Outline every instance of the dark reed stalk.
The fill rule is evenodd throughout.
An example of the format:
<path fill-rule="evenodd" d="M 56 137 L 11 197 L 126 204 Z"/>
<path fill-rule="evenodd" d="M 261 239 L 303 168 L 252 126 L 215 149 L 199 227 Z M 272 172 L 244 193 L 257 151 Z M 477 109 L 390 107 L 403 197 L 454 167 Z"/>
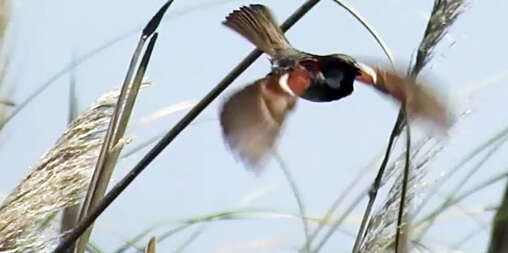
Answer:
<path fill-rule="evenodd" d="M 361 222 L 353 248 L 352 253 L 358 253 L 361 243 L 365 237 L 365 231 L 367 223 L 371 215 L 374 202 L 377 196 L 377 193 L 381 185 L 382 180 L 390 155 L 395 143 L 398 136 L 398 131 L 399 125 L 403 121 L 403 117 L 402 108 L 398 115 L 396 122 L 391 132 L 389 139 L 388 145 L 377 175 L 369 191 L 368 192 L 369 196 L 369 200 Z"/>
<path fill-rule="evenodd" d="M 411 140 L 410 127 L 409 122 L 406 126 L 406 150 L 405 163 L 403 175 L 401 194 L 400 201 L 398 216 L 397 221 L 395 243 L 395 253 L 401 253 L 408 252 L 408 234 L 407 234 L 409 226 L 408 221 L 408 216 L 404 212 L 406 204 L 406 199 L 410 166 L 411 165 L 410 160 L 411 152 L 410 154 Z M 404 236 L 401 234 L 405 231 L 406 232 Z M 403 220 L 407 220 L 405 221 L 403 225 Z M 407 114 L 405 116 L 407 119 Z"/>
<path fill-rule="evenodd" d="M 409 77 L 415 78 L 432 58 L 433 51 L 435 47 L 445 35 L 448 29 L 456 20 L 463 10 L 464 0 L 435 0 L 431 13 L 431 16 L 427 24 L 422 40 L 419 45 L 415 61 L 409 71 Z M 365 231 L 367 223 L 371 216 L 372 208 L 376 198 L 386 166 L 391 155 L 392 150 L 397 138 L 406 124 L 406 119 L 404 111 L 404 107 L 401 107 L 395 123 L 389 138 L 388 145 L 377 175 L 369 193 L 369 201 L 366 208 L 352 252 L 357 253 L 367 231 Z"/>
<path fill-rule="evenodd" d="M 496 214 L 493 219 L 493 228 L 492 226 L 490 241 L 488 245 L 488 253 L 508 252 L 508 185 L 505 186 L 505 191 L 502 198 L 501 205 L 497 210 Z"/>
<path fill-rule="evenodd" d="M 501 204 L 497 210 L 496 214 L 493 219 L 492 223 L 493 223 L 490 240 L 488 247 L 488 253 L 508 252 L 508 183 L 505 187 L 505 191 L 502 199 Z"/>
<path fill-rule="evenodd" d="M 407 166 L 407 152 L 403 152 L 399 157 L 390 163 L 387 168 L 387 176 L 383 180 L 383 185 L 389 177 L 397 176 L 389 191 L 387 196 L 382 205 L 372 217 L 368 223 L 366 237 L 361 244 L 359 252 L 383 252 L 389 249 L 392 251 L 395 249 L 395 242 L 397 230 L 397 225 L 401 220 L 404 224 L 409 216 L 407 211 L 403 211 L 402 219 L 398 219 L 398 215 L 401 210 L 400 206 L 403 189 L 406 191 L 405 206 L 419 194 L 419 187 L 413 186 L 420 181 L 425 175 L 426 169 L 425 167 L 433 157 L 442 150 L 442 145 L 427 145 L 432 138 L 424 138 L 413 145 L 411 142 L 410 151 L 411 170 L 409 174 L 402 173 Z M 405 252 L 409 248 L 408 241 L 408 226 L 404 225 L 401 228 L 402 231 L 400 241 L 405 243 L 399 245 L 400 251 Z M 404 181 L 407 181 L 406 185 L 410 185 L 413 187 L 403 187 Z M 403 176 L 408 175 L 407 180 Z"/>
<path fill-rule="evenodd" d="M 318 249 L 326 242 L 341 223 L 342 218 L 350 214 L 351 210 L 359 203 L 368 192 L 369 189 L 364 189 L 358 197 L 348 209 L 341 215 L 341 219 L 333 223 L 331 227 L 319 244 L 321 246 L 312 252 L 317 252 Z M 414 151 L 412 152 L 410 160 L 415 160 L 414 157 L 419 154 L 426 141 L 421 141 L 413 148 L 410 149 Z M 399 198 L 398 195 L 401 191 L 396 189 L 392 189 L 389 194 L 393 196 L 386 202 L 394 203 L 395 198 Z M 428 158 L 418 160 L 417 164 L 414 165 L 416 169 L 419 169 L 425 165 L 430 158 L 426 157 Z M 395 170 L 397 162 L 392 162 L 388 168 L 388 172 L 392 173 L 394 172 L 389 172 Z M 388 219 L 392 219 L 391 216 L 396 212 L 385 211 L 379 216 L 388 215 Z M 406 160 L 406 153 L 404 155 L 396 159 L 398 161 Z M 391 205 L 385 205 L 384 210 L 389 209 Z M 436 152 L 432 152 L 428 157 L 433 157 Z M 416 180 L 410 178 L 410 182 Z M 381 219 L 386 220 L 386 217 L 382 217 Z M 409 194 L 413 194 L 410 191 Z M 370 252 L 372 251 L 364 251 L 366 252 Z M 392 188 L 396 186 L 395 184 Z M 369 228 L 371 225 L 369 223 Z M 361 249 L 364 250 L 364 247 Z M 374 252 L 378 251 L 373 251 Z"/>
<path fill-rule="evenodd" d="M 238 65 L 215 87 L 189 112 L 143 157 L 133 169 L 112 188 L 88 215 L 73 229 L 68 238 L 62 241 L 54 251 L 56 253 L 63 253 L 96 219 L 119 195 L 178 135 L 224 90 L 249 66 L 263 53 L 257 49 L 253 51 Z M 281 26 L 282 31 L 286 31 L 300 19 L 314 6 L 320 1 L 318 0 L 308 0 L 287 19 Z"/>
<path fill-rule="evenodd" d="M 501 204 L 497 210 L 496 214 L 492 221 L 493 224 L 487 253 L 491 253 L 508 252 L 508 185 L 505 186 L 505 190 Z"/>

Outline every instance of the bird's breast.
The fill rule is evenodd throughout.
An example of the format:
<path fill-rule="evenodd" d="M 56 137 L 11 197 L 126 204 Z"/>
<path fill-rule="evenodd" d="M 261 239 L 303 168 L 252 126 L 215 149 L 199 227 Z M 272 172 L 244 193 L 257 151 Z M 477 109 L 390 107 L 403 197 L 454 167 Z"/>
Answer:
<path fill-rule="evenodd" d="M 301 67 L 297 67 L 288 73 L 287 83 L 288 87 L 292 90 L 295 95 L 300 96 L 302 95 L 310 84 L 311 82 L 311 78 L 310 74 L 303 68 Z"/>
<path fill-rule="evenodd" d="M 289 71 L 270 76 L 267 81 L 269 88 L 273 91 L 277 92 L 282 95 L 301 96 L 305 91 L 311 82 L 311 78 L 310 74 L 301 67 L 296 67 Z"/>

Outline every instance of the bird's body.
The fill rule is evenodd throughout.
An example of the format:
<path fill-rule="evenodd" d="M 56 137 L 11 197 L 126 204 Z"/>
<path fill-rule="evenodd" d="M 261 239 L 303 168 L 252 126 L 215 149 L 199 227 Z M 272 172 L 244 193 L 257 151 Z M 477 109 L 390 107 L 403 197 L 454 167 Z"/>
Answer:
<path fill-rule="evenodd" d="M 224 24 L 240 34 L 270 56 L 272 67 L 271 72 L 265 77 L 255 82 L 231 96 L 223 105 L 220 118 L 224 136 L 228 145 L 246 161 L 248 165 L 258 166 L 266 157 L 271 152 L 285 117 L 294 106 L 298 97 L 315 102 L 328 102 L 338 100 L 352 94 L 355 80 L 367 84 L 405 104 L 408 109 L 416 113 L 441 124 L 446 124 L 444 116 L 444 107 L 427 92 L 416 86 L 414 82 L 390 71 L 386 71 L 369 67 L 344 54 L 336 54 L 321 56 L 300 51 L 292 47 L 274 20 L 267 7 L 260 5 L 251 5 L 234 11 L 226 17 Z"/>
<path fill-rule="evenodd" d="M 227 26 L 238 32 L 257 46 L 271 56 L 272 72 L 287 71 L 287 72 L 303 70 L 307 73 L 300 71 L 300 75 L 306 75 L 308 80 L 306 87 L 303 93 L 296 93 L 299 97 L 316 102 L 327 102 L 340 99 L 351 94 L 353 90 L 353 83 L 360 70 L 355 64 L 354 59 L 350 56 L 338 54 L 322 56 L 310 54 L 296 49 L 292 47 L 275 22 L 269 10 L 265 6 L 259 5 L 252 5 L 248 7 L 243 7 L 229 15 L 224 23 Z"/>
<path fill-rule="evenodd" d="M 303 98 L 315 102 L 326 102 L 338 100 L 349 95 L 353 92 L 353 83 L 360 70 L 355 66 L 350 64 L 346 58 L 333 55 L 334 56 L 314 56 L 310 59 L 300 61 L 298 64 L 304 67 L 312 76 L 311 81 L 305 91 L 301 96 Z"/>

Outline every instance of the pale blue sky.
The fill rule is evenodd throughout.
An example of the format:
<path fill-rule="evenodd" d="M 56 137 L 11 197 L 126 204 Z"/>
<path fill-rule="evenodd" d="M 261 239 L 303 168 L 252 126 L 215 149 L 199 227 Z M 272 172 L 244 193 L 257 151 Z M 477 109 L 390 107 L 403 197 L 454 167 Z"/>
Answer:
<path fill-rule="evenodd" d="M 112 249 L 143 229 L 155 223 L 206 214 L 240 206 L 245 198 L 256 192 L 264 192 L 243 207 L 268 209 L 296 213 L 296 203 L 281 170 L 272 161 L 261 176 L 255 176 L 234 160 L 223 144 L 217 119 L 221 96 L 196 119 L 196 123 L 185 130 L 99 219 L 91 239 L 105 249 Z M 398 109 L 393 102 L 358 83 L 352 96 L 335 103 L 319 104 L 302 101 L 288 121 L 279 149 L 295 177 L 310 215 L 321 215 L 359 170 L 384 149 Z M 434 59 L 423 73 L 438 81 L 435 86 L 452 99 L 456 112 L 467 106 L 473 113 L 452 129 L 445 149 L 429 167 L 428 183 L 441 175 L 476 145 L 508 124 L 504 111 L 508 65 L 506 61 L 508 37 L 504 31 L 508 3 L 502 0 L 482 1 L 470 1 L 469 7 L 437 49 Z M 220 24 L 228 13 L 242 5 L 253 3 L 264 3 L 272 9 L 278 21 L 282 21 L 304 1 L 215 1 L 211 0 L 193 1 L 175 0 L 159 29 L 160 35 L 148 71 L 152 86 L 143 90 L 136 105 L 134 120 L 165 106 L 187 100 L 201 98 L 254 47 L 246 41 Z M 164 1 L 94 0 L 80 2 L 59 0 L 47 1 L 19 0 L 13 3 L 13 17 L 11 27 L 11 68 L 6 80 L 7 87 L 14 89 L 13 101 L 19 102 L 72 60 L 72 55 L 82 56 L 109 40 L 143 26 Z M 0 138 L 3 150 L 0 154 L 3 175 L 0 179 L 0 193 L 7 194 L 42 154 L 48 150 L 66 127 L 68 108 L 68 74 L 58 80 L 7 125 Z M 385 60 L 383 53 L 363 27 L 332 1 L 323 0 L 286 35 L 295 47 L 317 54 L 340 53 Z M 374 27 L 392 51 L 397 62 L 404 64 L 409 60 L 421 38 L 433 1 L 360 1 L 349 1 Z M 265 251 L 257 249 L 250 252 L 291 252 L 304 241 L 300 220 L 252 219 L 243 221 L 226 221 L 209 224 L 199 238 L 188 248 L 188 252 L 208 252 L 263 240 L 275 240 L 273 248 Z M 135 32 L 79 66 L 75 71 L 80 110 L 84 108 L 103 93 L 120 84 L 139 35 Z M 451 246 L 479 225 L 453 209 L 450 217 L 428 232 L 425 242 L 436 248 Z M 460 205 L 468 210 L 474 210 L 499 201 L 504 185 L 500 183 L 466 199 Z M 130 132 L 135 138 L 133 145 L 170 128 L 184 114 L 180 113 Z M 270 68 L 265 55 L 236 80 L 226 94 L 266 74 Z M 482 169 L 473 181 L 479 182 L 506 168 L 505 146 Z M 322 252 L 343 252 L 351 249 L 353 239 L 338 231 Z M 483 231 L 462 246 L 465 252 L 480 252 L 484 250 L 489 230 Z M 114 177 L 115 182 L 135 164 L 147 150 L 121 161 Z M 191 230 L 160 244 L 162 252 L 171 252 L 190 235 Z M 470 87 L 497 76 L 497 80 L 478 91 L 469 101 L 458 95 Z M 366 202 L 362 202 L 342 228 L 356 234 L 359 218 Z M 372 169 L 354 193 L 368 187 L 375 174 Z M 482 224 L 489 224 L 492 212 L 477 215 Z M 244 248 L 225 252 L 248 252 Z M 171 227 L 163 227 L 157 234 Z"/>

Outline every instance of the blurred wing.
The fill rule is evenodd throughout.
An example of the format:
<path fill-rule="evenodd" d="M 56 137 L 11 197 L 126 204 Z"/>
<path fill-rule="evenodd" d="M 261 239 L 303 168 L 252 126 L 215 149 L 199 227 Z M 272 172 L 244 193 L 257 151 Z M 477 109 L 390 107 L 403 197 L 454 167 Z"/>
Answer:
<path fill-rule="evenodd" d="M 256 81 L 255 83 L 244 88 L 233 95 L 223 104 L 220 116 L 220 122 L 222 127 L 223 135 L 227 144 L 231 149 L 235 153 L 248 165 L 255 168 L 261 166 L 271 152 L 279 134 L 283 122 L 287 114 L 293 107 L 297 97 L 287 95 L 279 92 L 271 88 L 267 85 L 267 78 Z"/>
<path fill-rule="evenodd" d="M 400 102 L 406 104 L 406 110 L 410 115 L 423 118 L 436 124 L 441 128 L 445 130 L 450 127 L 450 121 L 447 117 L 447 109 L 437 98 L 434 92 L 428 90 L 428 86 L 424 87 L 420 84 L 417 84 L 416 81 L 409 79 L 400 74 L 382 69 L 376 68 L 369 71 L 362 71 L 362 75 L 358 79 L 363 82 L 371 85 L 378 90 L 394 98 Z M 365 79 L 366 72 L 370 72 L 370 80 Z"/>

